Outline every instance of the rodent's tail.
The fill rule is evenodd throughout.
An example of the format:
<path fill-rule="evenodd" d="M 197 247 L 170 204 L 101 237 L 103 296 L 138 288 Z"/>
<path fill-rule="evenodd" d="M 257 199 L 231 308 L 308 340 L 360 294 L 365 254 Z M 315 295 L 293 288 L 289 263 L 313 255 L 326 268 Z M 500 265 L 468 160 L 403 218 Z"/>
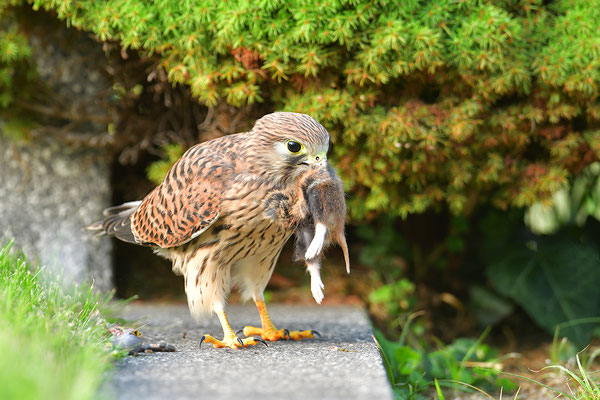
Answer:
<path fill-rule="evenodd" d="M 342 249 L 344 257 L 346 268 L 347 273 L 349 274 L 350 272 L 350 263 L 349 252 L 344 232 L 343 231 L 338 233 L 334 234 L 334 239 L 339 245 Z"/>

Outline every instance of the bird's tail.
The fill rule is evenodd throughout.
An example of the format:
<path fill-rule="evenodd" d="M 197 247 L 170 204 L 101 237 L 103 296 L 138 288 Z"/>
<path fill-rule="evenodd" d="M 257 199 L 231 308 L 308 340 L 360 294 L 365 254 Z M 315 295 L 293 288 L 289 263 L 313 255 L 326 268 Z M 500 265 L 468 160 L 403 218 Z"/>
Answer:
<path fill-rule="evenodd" d="M 142 201 L 133 201 L 117 206 L 108 208 L 103 211 L 104 219 L 96 222 L 86 227 L 87 231 L 98 234 L 114 236 L 117 238 L 126 242 L 138 244 L 131 230 L 131 222 L 130 218 Z"/>

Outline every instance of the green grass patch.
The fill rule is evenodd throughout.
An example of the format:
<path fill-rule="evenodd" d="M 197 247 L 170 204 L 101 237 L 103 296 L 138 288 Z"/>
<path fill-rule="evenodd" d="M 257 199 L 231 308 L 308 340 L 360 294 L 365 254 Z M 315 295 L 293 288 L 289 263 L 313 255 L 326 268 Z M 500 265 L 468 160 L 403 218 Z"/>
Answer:
<path fill-rule="evenodd" d="M 537 390 L 546 392 L 539 398 L 549 398 L 575 400 L 600 400 L 600 371 L 597 367 L 600 356 L 600 348 L 588 348 L 576 353 L 572 353 L 574 346 L 565 338 L 559 340 L 558 329 L 549 355 L 559 361 L 564 359 L 564 363 L 554 363 L 536 371 L 530 369 L 528 376 L 503 371 L 503 360 L 514 355 L 510 354 L 500 358 L 496 351 L 483 343 L 489 328 L 477 340 L 460 338 L 447 345 L 438 342 L 436 351 L 415 343 L 406 344 L 408 336 L 406 332 L 410 329 L 413 318 L 409 317 L 399 341 L 394 342 L 387 340 L 377 329 L 375 340 L 381 352 L 383 363 L 397 400 L 445 399 L 447 394 L 453 399 L 459 391 L 478 393 L 481 397 L 493 400 L 507 398 L 515 400 L 530 398 L 533 392 L 538 397 Z M 529 384 L 525 395 L 521 395 L 522 383 Z M 573 323 L 591 323 L 587 319 Z M 512 393 L 508 397 L 504 393 Z"/>
<path fill-rule="evenodd" d="M 425 348 L 421 346 L 410 345 L 406 343 L 407 336 L 403 334 L 397 342 L 388 341 L 380 332 L 376 331 L 376 341 L 381 352 L 385 369 L 397 399 L 427 399 L 432 398 L 432 392 L 437 393 L 439 399 L 443 398 L 442 387 L 451 387 L 458 390 L 477 391 L 482 391 L 481 387 L 491 391 L 500 387 L 515 389 L 516 385 L 508 379 L 501 377 L 502 360 L 494 349 L 482 343 L 490 330 L 486 330 L 479 339 L 458 338 L 453 343 L 446 345 L 439 342 L 436 349 Z M 410 329 L 410 318 L 403 332 Z"/>
<path fill-rule="evenodd" d="M 56 282 L 49 282 L 31 267 L 24 258 L 11 250 L 12 245 L 6 244 L 0 250 L 0 341 L 2 348 L 0 359 L 0 398 L 11 399 L 88 399 L 95 398 L 106 371 L 111 368 L 112 353 L 107 350 L 108 333 L 105 327 L 105 320 L 100 316 L 99 309 L 108 299 L 93 293 L 90 286 L 81 286 L 67 292 Z"/>

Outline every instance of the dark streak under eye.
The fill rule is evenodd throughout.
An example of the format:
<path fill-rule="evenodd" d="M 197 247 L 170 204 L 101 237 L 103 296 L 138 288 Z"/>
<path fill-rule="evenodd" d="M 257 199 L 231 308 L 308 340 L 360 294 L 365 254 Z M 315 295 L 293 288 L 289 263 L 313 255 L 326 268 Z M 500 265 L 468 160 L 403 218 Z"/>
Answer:
<path fill-rule="evenodd" d="M 292 156 L 288 157 L 288 160 L 289 164 L 295 165 L 305 163 L 303 162 L 307 159 L 306 155 L 299 155 L 297 156 Z"/>

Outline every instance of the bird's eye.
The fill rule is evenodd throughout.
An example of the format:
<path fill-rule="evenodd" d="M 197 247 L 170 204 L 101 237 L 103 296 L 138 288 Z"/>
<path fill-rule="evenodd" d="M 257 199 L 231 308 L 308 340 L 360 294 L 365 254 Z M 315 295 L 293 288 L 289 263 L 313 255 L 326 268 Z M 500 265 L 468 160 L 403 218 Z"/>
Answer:
<path fill-rule="evenodd" d="M 302 149 L 302 145 L 299 143 L 291 140 L 287 142 L 287 148 L 291 153 L 295 154 L 299 153 Z"/>

